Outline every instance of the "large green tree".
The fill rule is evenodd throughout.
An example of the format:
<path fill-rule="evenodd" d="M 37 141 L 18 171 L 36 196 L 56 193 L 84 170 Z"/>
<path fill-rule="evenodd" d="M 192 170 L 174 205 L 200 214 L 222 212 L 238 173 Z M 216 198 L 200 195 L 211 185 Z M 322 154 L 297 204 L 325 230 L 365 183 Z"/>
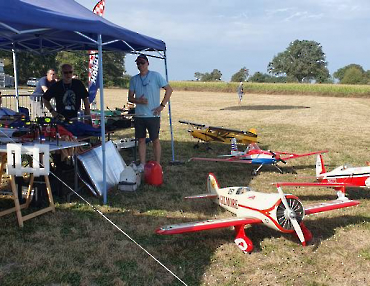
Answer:
<path fill-rule="evenodd" d="M 354 71 L 354 69 L 358 70 L 357 74 L 359 72 L 362 74 L 366 73 L 365 72 L 362 66 L 357 64 L 350 64 L 344 67 L 339 69 L 333 74 L 334 78 L 337 78 L 342 84 L 343 77 L 344 79 L 345 74 L 348 70 L 352 69 L 352 74 Z"/>
<path fill-rule="evenodd" d="M 194 76 L 198 79 L 196 80 L 207 81 L 219 81 L 221 80 L 222 74 L 220 70 L 216 69 L 215 69 L 210 73 L 204 73 L 204 74 L 199 72 L 195 72 Z"/>
<path fill-rule="evenodd" d="M 249 75 L 249 70 L 245 67 L 243 67 L 231 77 L 231 82 L 242 82 L 246 81 Z"/>
<path fill-rule="evenodd" d="M 340 83 L 345 84 L 362 84 L 366 83 L 366 78 L 364 75 L 364 71 L 362 71 L 356 67 L 351 67 L 347 69 L 346 70 L 340 82 Z"/>
<path fill-rule="evenodd" d="M 74 71 L 85 84 L 88 82 L 88 70 L 89 56 L 87 51 L 66 52 L 62 52 L 43 55 L 35 53 L 25 52 L 21 51 L 16 54 L 17 64 L 18 79 L 21 84 L 26 83 L 28 77 L 40 77 L 44 76 L 49 68 L 53 68 L 58 72 L 61 64 L 65 63 L 69 63 L 73 65 Z M 120 85 L 125 71 L 125 53 L 121 52 L 103 52 L 103 61 L 104 83 L 110 85 Z M 8 52 L 0 51 L 0 58 L 5 59 L 5 64 L 4 69 L 7 74 L 13 75 L 13 66 L 12 53 Z"/>
<path fill-rule="evenodd" d="M 308 81 L 314 79 L 320 82 L 326 82 L 330 77 L 327 67 L 327 63 L 325 59 L 325 55 L 320 44 L 314 41 L 300 40 L 296 40 L 290 44 L 285 51 L 280 53 L 276 56 L 273 59 L 268 65 L 268 72 L 274 75 L 284 75 L 295 78 L 299 82 Z"/>
<path fill-rule="evenodd" d="M 280 83 L 293 82 L 296 81 L 291 79 L 291 78 L 284 76 L 271 76 L 270 74 L 258 72 L 256 72 L 251 76 L 249 77 L 248 81 L 252 82 L 267 83 Z"/>
<path fill-rule="evenodd" d="M 24 84 L 29 77 L 40 77 L 44 76 L 49 68 L 54 68 L 56 64 L 56 53 L 48 54 L 44 55 L 22 51 L 16 53 L 17 70 L 18 80 L 20 84 Z M 12 53 L 2 51 L 0 54 L 0 58 L 5 59 L 5 73 L 9 74 L 13 76 L 14 74 Z"/>
<path fill-rule="evenodd" d="M 104 81 L 105 85 L 119 85 L 119 82 L 122 78 L 125 71 L 124 60 L 125 54 L 122 52 L 103 52 L 103 67 Z M 62 52 L 58 53 L 57 58 L 58 67 L 59 66 L 64 63 L 69 63 L 73 65 L 74 69 L 74 73 L 78 75 L 81 80 L 86 83 L 88 82 L 88 72 L 89 56 L 87 51 L 79 51 L 75 52 Z"/>

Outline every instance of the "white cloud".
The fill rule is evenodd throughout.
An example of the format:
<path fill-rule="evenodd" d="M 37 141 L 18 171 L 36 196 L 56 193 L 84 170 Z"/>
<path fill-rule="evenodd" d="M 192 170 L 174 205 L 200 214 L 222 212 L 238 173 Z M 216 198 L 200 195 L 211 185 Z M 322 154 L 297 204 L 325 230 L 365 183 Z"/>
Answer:
<path fill-rule="evenodd" d="M 106 17 L 111 21 L 119 25 L 146 35 L 164 40 L 168 46 L 169 64 L 172 76 L 176 79 L 191 79 L 195 71 L 206 72 L 218 67 L 224 75 L 224 79 L 229 80 L 232 74 L 245 65 L 251 72 L 260 71 L 265 72 L 268 63 L 276 54 L 285 50 L 289 43 L 295 39 L 306 40 L 314 40 L 321 43 L 329 61 L 329 69 L 341 67 L 353 61 L 364 66 L 365 69 L 370 69 L 370 60 L 367 55 L 370 48 L 370 41 L 367 36 L 370 25 L 369 17 L 370 11 L 370 0 L 307 0 L 303 1 L 291 0 L 280 1 L 272 0 L 247 1 L 243 0 L 196 0 L 181 1 L 157 0 L 143 0 L 139 2 L 131 0 L 106 0 Z M 86 7 L 95 5 L 92 0 L 76 0 Z"/>

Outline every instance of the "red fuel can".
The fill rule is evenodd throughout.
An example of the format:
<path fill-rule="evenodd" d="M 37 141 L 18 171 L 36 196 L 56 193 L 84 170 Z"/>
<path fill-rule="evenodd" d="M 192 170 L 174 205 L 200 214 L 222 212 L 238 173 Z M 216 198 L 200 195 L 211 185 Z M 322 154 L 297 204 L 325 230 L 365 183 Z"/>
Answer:
<path fill-rule="evenodd" d="M 150 185 L 159 186 L 163 184 L 163 171 L 161 166 L 158 162 L 154 161 L 149 161 L 145 164 L 144 169 L 144 179 L 146 183 Z"/>

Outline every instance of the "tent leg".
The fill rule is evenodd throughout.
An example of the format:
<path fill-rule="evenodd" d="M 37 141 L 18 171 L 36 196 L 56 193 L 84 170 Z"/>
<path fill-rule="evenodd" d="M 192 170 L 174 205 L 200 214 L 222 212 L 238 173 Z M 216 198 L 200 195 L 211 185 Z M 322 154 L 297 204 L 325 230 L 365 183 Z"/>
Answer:
<path fill-rule="evenodd" d="M 18 83 L 17 68 L 16 55 L 15 48 L 12 49 L 13 59 L 14 76 L 15 92 L 15 111 L 19 112 L 19 96 Z"/>
<path fill-rule="evenodd" d="M 168 104 L 169 121 L 170 127 L 171 140 L 172 156 L 172 161 L 170 161 L 170 164 L 173 165 L 177 165 L 184 164 L 184 162 L 179 161 L 175 160 L 174 142 L 173 133 L 172 121 L 171 110 L 171 101 L 169 101 Z M 167 59 L 166 52 L 164 52 L 165 71 L 166 77 L 166 81 L 169 82 L 168 75 L 167 63 Z"/>
<path fill-rule="evenodd" d="M 99 76 L 100 96 L 101 128 L 102 151 L 103 177 L 103 204 L 107 204 L 107 200 L 106 169 L 106 157 L 105 136 L 105 123 L 104 102 L 104 96 L 103 75 L 103 66 L 102 62 L 103 58 L 102 53 L 102 38 L 101 34 L 99 34 L 98 39 L 98 53 L 99 57 L 98 61 L 99 69 Z"/>

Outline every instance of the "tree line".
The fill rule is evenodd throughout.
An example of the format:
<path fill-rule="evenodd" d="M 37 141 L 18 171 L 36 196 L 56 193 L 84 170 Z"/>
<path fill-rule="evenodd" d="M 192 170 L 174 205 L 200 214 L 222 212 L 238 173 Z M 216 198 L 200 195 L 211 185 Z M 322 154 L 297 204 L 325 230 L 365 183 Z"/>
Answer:
<path fill-rule="evenodd" d="M 268 63 L 266 72 L 257 72 L 249 77 L 249 71 L 246 67 L 242 67 L 239 71 L 232 75 L 231 82 L 242 82 L 246 81 L 255 82 L 263 82 L 278 83 L 289 82 L 308 83 L 313 81 L 319 83 L 332 83 L 336 80 L 343 84 L 370 84 L 370 70 L 365 71 L 362 66 L 355 64 L 351 64 L 339 69 L 331 76 L 327 67 L 326 57 L 321 44 L 315 41 L 301 40 L 295 40 L 289 44 L 285 51 L 279 53 Z M 221 78 L 217 76 L 222 73 L 216 69 L 211 73 L 203 73 L 196 72 L 194 76 L 197 80 L 206 81 L 215 81 Z M 213 72 L 217 70 L 217 75 Z"/>
<path fill-rule="evenodd" d="M 88 73 L 89 55 L 87 51 L 67 52 L 65 51 L 43 55 L 23 51 L 16 54 L 18 82 L 24 85 L 29 77 L 39 78 L 46 75 L 47 70 L 51 68 L 55 70 L 59 75 L 60 66 L 64 63 L 69 63 L 73 65 L 75 74 L 86 84 L 88 83 Z M 108 86 L 126 86 L 130 76 L 125 75 L 125 53 L 121 52 L 103 52 L 103 62 L 104 84 Z M 4 70 L 6 74 L 14 75 L 13 66 L 12 53 L 4 51 L 0 51 L 0 58 L 4 59 Z"/>
<path fill-rule="evenodd" d="M 320 83 L 332 83 L 336 80 L 344 84 L 370 84 L 370 70 L 365 71 L 361 65 L 355 64 L 351 64 L 339 69 L 331 76 L 327 67 L 327 63 L 325 54 L 321 45 L 315 41 L 299 40 L 295 40 L 289 44 L 285 51 L 278 53 L 268 64 L 265 72 L 257 72 L 249 76 L 249 71 L 245 66 L 231 76 L 231 82 L 242 82 L 246 81 L 255 82 L 275 82 L 279 83 L 288 82 L 297 82 L 301 83 L 314 81 Z M 61 52 L 42 55 L 23 51 L 17 53 L 18 82 L 24 85 L 29 77 L 34 77 L 38 78 L 44 76 L 49 68 L 54 68 L 58 74 L 60 65 L 64 63 L 69 63 L 73 65 L 75 74 L 87 85 L 88 79 L 88 65 L 89 59 L 88 52 L 84 51 L 72 52 Z M 125 74 L 125 53 L 121 52 L 103 52 L 104 85 L 109 86 L 116 86 L 127 87 L 130 76 Z M 194 75 L 196 80 L 205 81 L 221 81 L 222 74 L 220 70 L 215 69 L 211 72 L 201 73 L 196 71 Z M 12 53 L 4 51 L 0 51 L 0 58 L 6 59 L 4 69 L 7 74 L 13 75 Z"/>

